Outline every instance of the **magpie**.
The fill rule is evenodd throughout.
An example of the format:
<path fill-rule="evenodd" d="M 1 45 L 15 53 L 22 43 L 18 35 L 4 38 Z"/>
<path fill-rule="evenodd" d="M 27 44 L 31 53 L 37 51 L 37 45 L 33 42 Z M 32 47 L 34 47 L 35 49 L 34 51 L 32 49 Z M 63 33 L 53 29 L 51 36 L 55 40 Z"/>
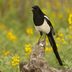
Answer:
<path fill-rule="evenodd" d="M 60 65 L 62 66 L 63 64 L 58 52 L 55 40 L 54 39 L 53 35 L 55 35 L 55 32 L 53 27 L 49 19 L 42 11 L 39 6 L 36 5 L 32 7 L 33 17 L 34 25 L 36 29 L 36 30 L 40 32 L 40 39 L 42 36 L 44 32 L 45 34 L 48 38 L 51 46 L 52 46 L 54 53 Z"/>

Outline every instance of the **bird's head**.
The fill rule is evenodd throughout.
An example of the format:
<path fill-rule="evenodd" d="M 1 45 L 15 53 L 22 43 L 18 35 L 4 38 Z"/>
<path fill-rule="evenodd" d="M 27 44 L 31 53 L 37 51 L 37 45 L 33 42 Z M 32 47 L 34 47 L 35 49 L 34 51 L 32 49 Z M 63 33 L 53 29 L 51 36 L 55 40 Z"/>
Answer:
<path fill-rule="evenodd" d="M 33 14 L 43 14 L 43 13 L 40 8 L 40 7 L 36 5 L 32 7 L 32 10 Z"/>
<path fill-rule="evenodd" d="M 40 10 L 39 6 L 36 5 L 32 7 L 32 11 L 39 11 Z"/>

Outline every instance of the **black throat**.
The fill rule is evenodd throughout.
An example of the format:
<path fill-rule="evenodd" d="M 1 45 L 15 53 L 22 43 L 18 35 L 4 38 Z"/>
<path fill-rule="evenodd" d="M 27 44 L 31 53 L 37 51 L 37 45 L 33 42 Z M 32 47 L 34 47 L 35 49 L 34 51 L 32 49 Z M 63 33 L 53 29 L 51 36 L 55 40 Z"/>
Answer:
<path fill-rule="evenodd" d="M 35 25 L 38 26 L 42 25 L 44 21 L 44 14 L 41 12 L 33 12 L 33 20 Z"/>

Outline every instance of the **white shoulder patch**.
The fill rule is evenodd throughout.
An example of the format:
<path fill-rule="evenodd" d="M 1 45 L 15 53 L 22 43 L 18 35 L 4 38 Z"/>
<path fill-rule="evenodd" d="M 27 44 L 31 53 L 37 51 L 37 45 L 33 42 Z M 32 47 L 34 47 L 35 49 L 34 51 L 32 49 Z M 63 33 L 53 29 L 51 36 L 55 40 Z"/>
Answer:
<path fill-rule="evenodd" d="M 48 19 L 49 21 L 49 18 L 45 15 L 44 17 Z"/>

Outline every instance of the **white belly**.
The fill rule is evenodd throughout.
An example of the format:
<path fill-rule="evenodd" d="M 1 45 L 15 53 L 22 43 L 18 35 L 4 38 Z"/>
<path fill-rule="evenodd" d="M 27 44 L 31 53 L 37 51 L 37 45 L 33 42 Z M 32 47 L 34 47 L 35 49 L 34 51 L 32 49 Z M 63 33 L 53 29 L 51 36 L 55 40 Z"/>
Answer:
<path fill-rule="evenodd" d="M 41 31 L 48 34 L 50 31 L 50 27 L 47 23 L 45 19 L 44 22 L 41 26 L 35 26 L 35 27 L 37 31 Z"/>

